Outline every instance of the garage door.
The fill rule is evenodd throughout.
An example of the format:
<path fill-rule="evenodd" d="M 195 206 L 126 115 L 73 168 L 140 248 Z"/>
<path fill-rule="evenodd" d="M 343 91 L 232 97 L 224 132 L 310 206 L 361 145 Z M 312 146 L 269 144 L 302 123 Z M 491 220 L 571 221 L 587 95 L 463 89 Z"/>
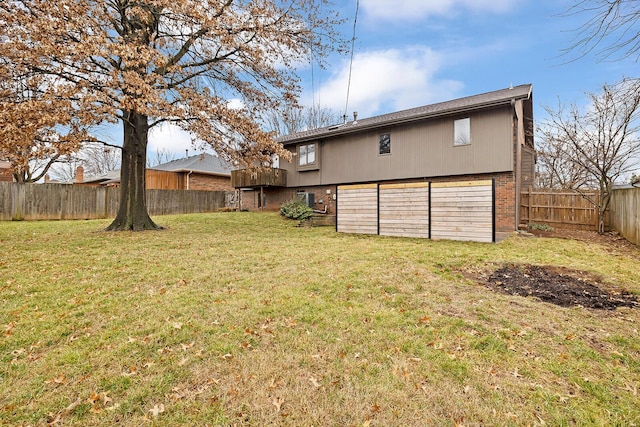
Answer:
<path fill-rule="evenodd" d="M 431 184 L 431 239 L 445 239 L 490 242 L 494 241 L 494 194 L 493 183 L 490 179 L 481 181 L 472 181 Z"/>
<path fill-rule="evenodd" d="M 337 231 L 348 233 L 378 234 L 378 184 L 366 184 L 362 185 L 338 186 L 337 193 Z"/>
<path fill-rule="evenodd" d="M 429 183 L 423 182 L 421 183 L 391 184 L 381 184 L 379 192 L 379 235 L 429 238 Z"/>

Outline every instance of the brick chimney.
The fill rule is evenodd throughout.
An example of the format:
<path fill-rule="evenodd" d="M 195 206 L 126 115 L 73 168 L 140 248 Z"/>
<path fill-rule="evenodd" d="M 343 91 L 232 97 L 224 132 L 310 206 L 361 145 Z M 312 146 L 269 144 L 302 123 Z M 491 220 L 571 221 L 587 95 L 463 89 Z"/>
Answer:
<path fill-rule="evenodd" d="M 76 169 L 75 179 L 74 182 L 77 183 L 82 183 L 84 180 L 84 169 L 82 166 L 78 166 Z"/>
<path fill-rule="evenodd" d="M 50 181 L 50 175 L 48 174 L 46 174 L 44 178 L 44 182 L 47 183 L 51 182 Z"/>

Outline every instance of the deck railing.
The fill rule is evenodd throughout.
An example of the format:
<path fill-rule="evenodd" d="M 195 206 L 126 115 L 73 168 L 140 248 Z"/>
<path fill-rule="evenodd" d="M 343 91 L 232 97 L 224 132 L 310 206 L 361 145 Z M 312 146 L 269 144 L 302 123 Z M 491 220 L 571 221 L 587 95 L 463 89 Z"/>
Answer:
<path fill-rule="evenodd" d="M 258 169 L 254 170 L 250 169 L 231 170 L 231 185 L 235 188 L 277 187 L 286 187 L 286 169 L 269 168 L 267 169 Z"/>

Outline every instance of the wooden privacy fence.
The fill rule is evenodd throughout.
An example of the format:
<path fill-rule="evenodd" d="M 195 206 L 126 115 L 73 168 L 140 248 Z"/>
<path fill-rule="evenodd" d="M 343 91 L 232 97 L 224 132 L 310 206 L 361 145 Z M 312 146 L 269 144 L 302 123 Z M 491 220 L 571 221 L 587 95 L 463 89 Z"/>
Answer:
<path fill-rule="evenodd" d="M 72 219 L 94 219 L 115 217 L 119 205 L 120 193 L 120 188 L 95 187 L 79 186 L 63 184 L 31 184 L 9 183 L 0 182 L 0 220 L 49 220 Z M 213 212 L 225 207 L 225 200 L 226 192 L 222 191 L 153 190 L 146 190 L 147 205 L 150 215 Z"/>
<path fill-rule="evenodd" d="M 583 230 L 598 230 L 598 209 L 596 203 L 599 197 L 599 192 L 591 191 L 579 193 L 574 191 L 542 189 L 531 189 L 521 194 L 520 223 L 528 224 L 533 223 L 544 223 L 553 227 Z"/>
<path fill-rule="evenodd" d="M 619 189 L 613 190 L 610 204 L 611 216 L 611 226 L 621 234 L 625 238 L 636 245 L 640 245 L 640 188 L 631 188 L 629 189 Z"/>

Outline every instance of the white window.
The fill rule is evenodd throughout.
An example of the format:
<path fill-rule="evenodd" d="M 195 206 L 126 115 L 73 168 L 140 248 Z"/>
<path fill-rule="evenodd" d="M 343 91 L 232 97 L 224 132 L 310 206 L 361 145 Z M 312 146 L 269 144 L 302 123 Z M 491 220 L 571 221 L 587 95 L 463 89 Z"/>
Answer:
<path fill-rule="evenodd" d="M 471 144 L 470 119 L 471 118 L 462 118 L 454 121 L 454 145 L 457 146 L 467 145 Z"/>
<path fill-rule="evenodd" d="M 316 156 L 315 143 L 310 144 L 300 145 L 298 153 L 299 157 L 299 165 L 302 166 L 310 165 L 316 163 Z"/>

